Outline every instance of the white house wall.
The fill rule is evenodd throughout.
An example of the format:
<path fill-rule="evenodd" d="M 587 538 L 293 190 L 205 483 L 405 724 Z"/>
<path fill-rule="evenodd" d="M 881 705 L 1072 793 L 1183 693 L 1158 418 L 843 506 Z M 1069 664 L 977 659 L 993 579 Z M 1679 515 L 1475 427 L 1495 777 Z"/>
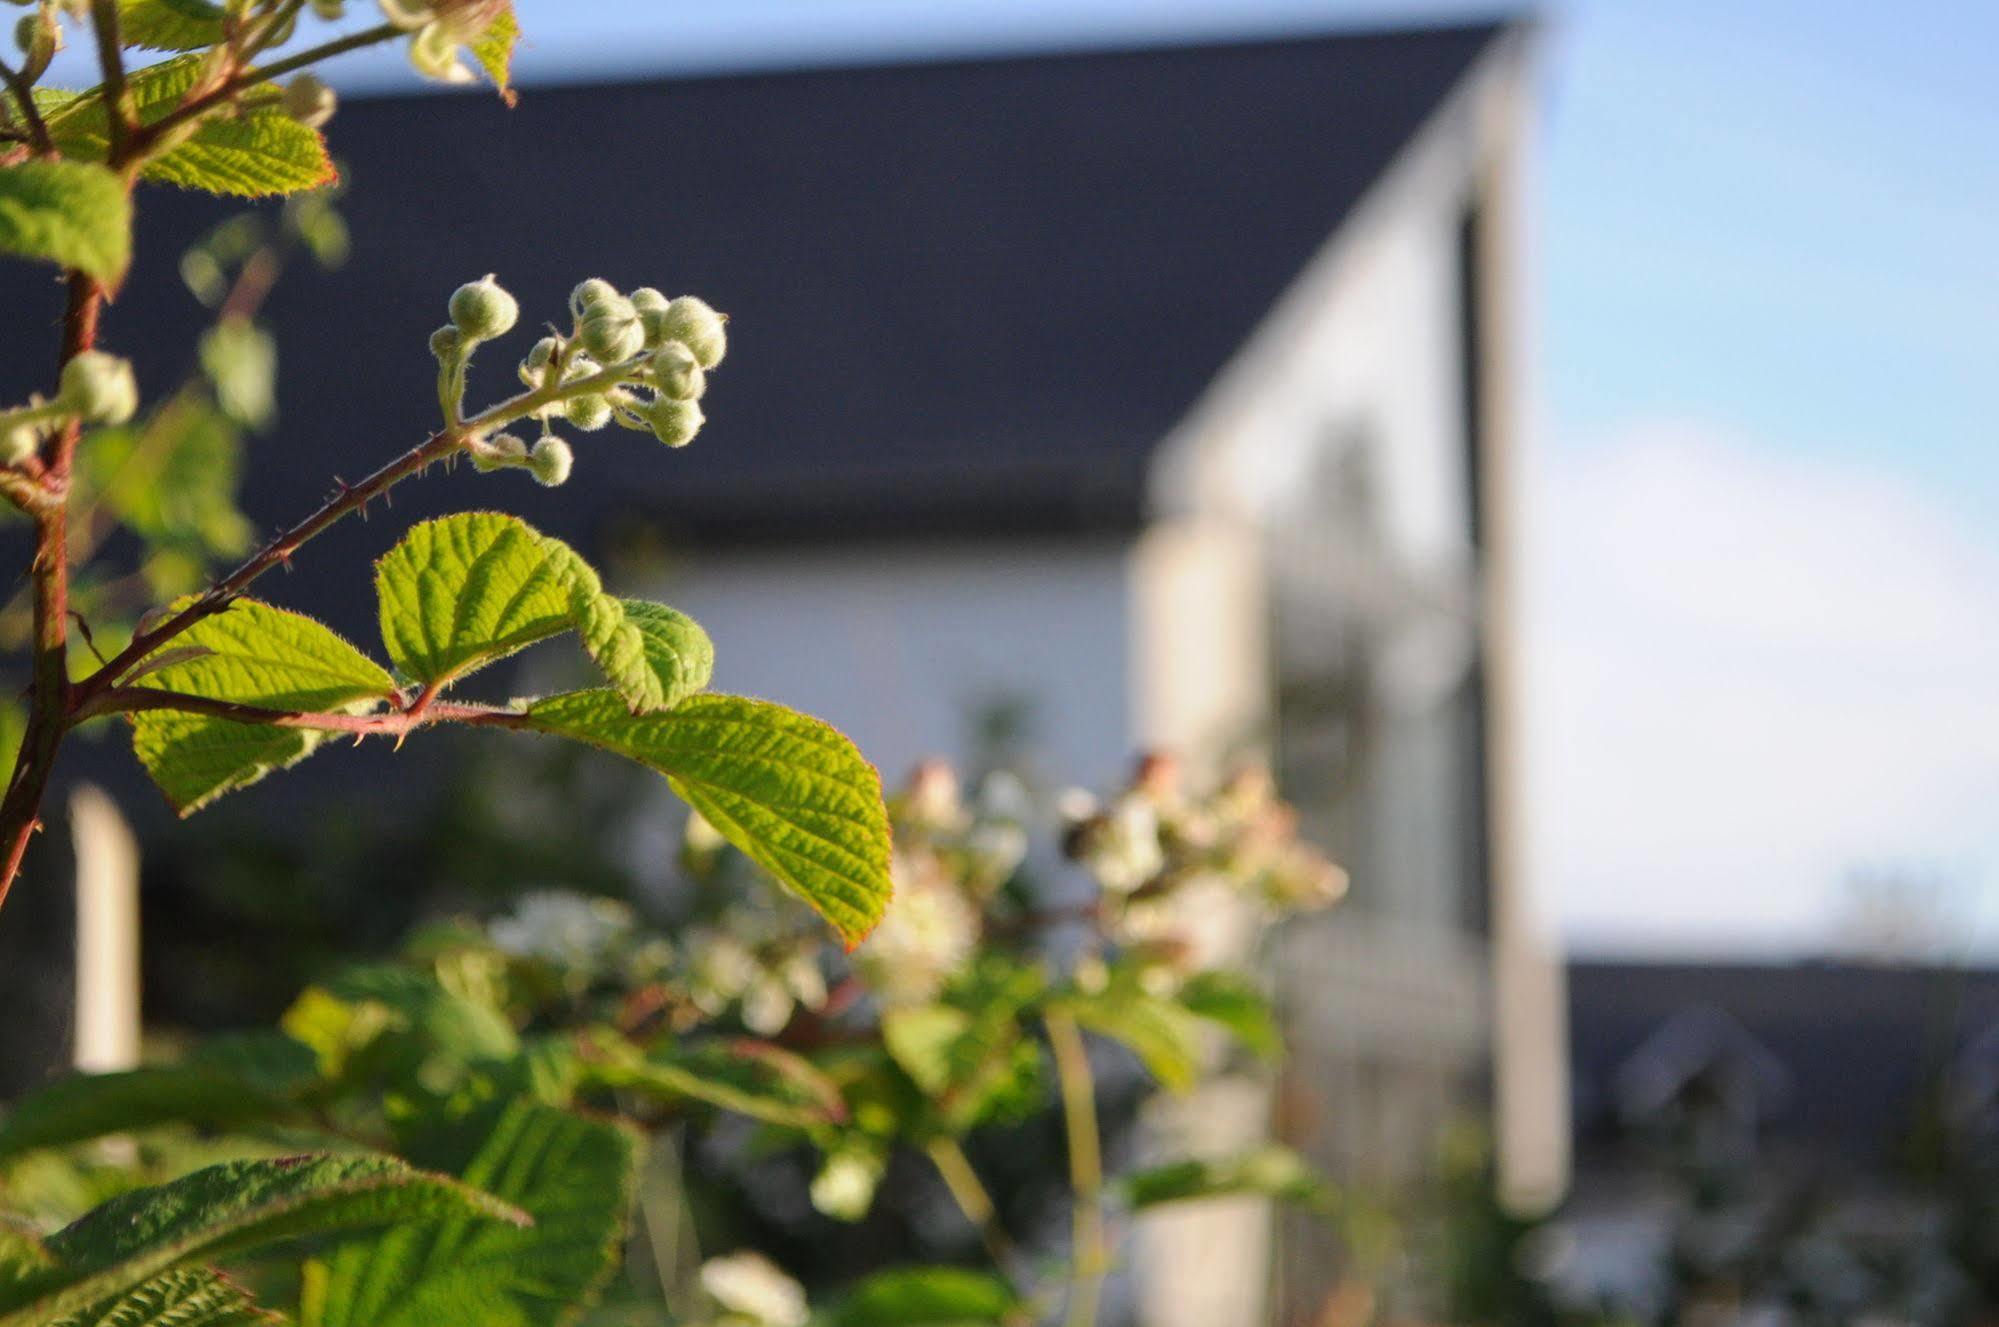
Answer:
<path fill-rule="evenodd" d="M 997 702 L 1026 701 L 1037 772 L 1049 781 L 1101 785 L 1121 775 L 1138 738 L 1130 679 L 1131 624 L 1128 553 L 1122 543 L 1014 542 L 923 544 L 695 555 L 651 588 L 701 621 L 716 643 L 716 688 L 771 697 L 824 718 L 849 734 L 892 783 L 919 760 L 939 755 L 962 762 L 976 755 L 969 737 L 979 710 Z"/>

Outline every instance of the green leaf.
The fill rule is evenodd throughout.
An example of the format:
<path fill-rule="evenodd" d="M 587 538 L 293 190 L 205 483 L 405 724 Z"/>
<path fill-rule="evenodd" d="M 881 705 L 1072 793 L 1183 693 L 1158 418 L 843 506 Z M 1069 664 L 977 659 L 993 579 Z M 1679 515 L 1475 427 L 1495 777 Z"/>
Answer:
<path fill-rule="evenodd" d="M 510 83 L 511 62 L 520 33 L 518 21 L 510 3 L 468 47 L 474 59 L 495 85 L 508 105 L 513 105 L 516 99 Z"/>
<path fill-rule="evenodd" d="M 830 1327 L 974 1327 L 1023 1321 L 1024 1307 L 1006 1283 L 996 1276 L 954 1267 L 905 1267 L 877 1273 L 854 1286 L 830 1316 Z"/>
<path fill-rule="evenodd" d="M 0 1215 L 0 1297 L 8 1293 L 6 1288 L 55 1265 L 40 1237 L 32 1230 Z"/>
<path fill-rule="evenodd" d="M 673 788 L 727 839 L 822 914 L 851 949 L 877 924 L 890 895 L 889 833 L 878 773 L 842 734 L 821 722 L 769 702 L 716 694 L 694 695 L 664 713 L 634 716 L 611 690 L 594 690 L 553 696 L 530 707 L 526 727 L 594 744 L 665 774 Z"/>
<path fill-rule="evenodd" d="M 0 701 L 0 767 L 12 771 L 26 730 L 26 713 L 22 706 L 10 702 Z"/>
<path fill-rule="evenodd" d="M 664 700 L 660 708 L 672 708 L 685 698 L 706 688 L 712 676 L 715 655 L 710 637 L 692 618 L 667 606 L 638 600 L 626 599 L 621 601 L 626 618 L 638 630 L 643 644 L 644 666 L 654 674 Z"/>
<path fill-rule="evenodd" d="M 490 1131 L 471 1134 L 459 1125 L 432 1150 L 417 1149 L 420 1160 L 458 1172 L 464 1181 L 518 1206 L 533 1218 L 532 1228 L 518 1229 L 459 1219 L 420 1229 L 399 1228 L 339 1248 L 328 1261 L 325 1282 L 316 1292 L 318 1327 L 436 1327 L 453 1322 L 486 1327 L 539 1327 L 568 1321 L 593 1299 L 613 1269 L 635 1187 L 639 1141 L 630 1129 L 541 1105 L 518 1102 L 505 1108 Z"/>
<path fill-rule="evenodd" d="M 1258 1195 L 1300 1203 L 1321 1210 L 1328 1209 L 1334 1198 L 1326 1180 L 1291 1149 L 1271 1144 L 1236 1157 L 1208 1160 L 1184 1160 L 1136 1172 L 1119 1181 L 1124 1198 L 1136 1210 L 1174 1202 L 1237 1195 Z"/>
<path fill-rule="evenodd" d="M 55 1265 L 0 1290 L 0 1327 L 40 1327 L 127 1293 L 176 1268 L 283 1240 L 389 1224 L 456 1217 L 525 1222 L 526 1216 L 509 1205 L 448 1178 L 419 1171 L 394 1158 L 374 1156 L 319 1156 L 228 1163 L 200 1170 L 168 1184 L 130 1191 L 96 1208 L 45 1242 Z"/>
<path fill-rule="evenodd" d="M 0 1127 L 0 1159 L 104 1136 L 179 1123 L 219 1128 L 283 1114 L 290 1104 L 266 1082 L 259 1082 L 215 1064 L 191 1064 L 148 1068 L 98 1075 L 79 1075 L 55 1081 L 20 1102 Z M 304 1059 L 303 1067 L 310 1070 L 310 1058 L 303 1048 L 291 1043 Z"/>
<path fill-rule="evenodd" d="M 192 51 L 215 45 L 225 39 L 224 12 L 220 7 L 205 0 L 119 0 L 119 34 L 125 45 L 161 51 Z"/>
<path fill-rule="evenodd" d="M 131 200 L 115 175 L 104 167 L 84 161 L 26 161 L 0 168 L 0 251 L 28 258 L 50 261 L 62 267 L 80 270 L 109 284 L 118 281 L 129 263 L 131 236 Z"/>
<path fill-rule="evenodd" d="M 242 460 L 240 429 L 197 390 L 182 390 L 150 414 L 142 425 L 95 430 L 77 453 L 78 506 L 99 504 L 150 545 L 190 552 L 202 559 L 246 553 L 255 531 L 235 503 Z"/>
<path fill-rule="evenodd" d="M 404 675 L 423 683 L 447 683 L 572 626 L 572 582 L 578 558 L 567 545 L 544 536 L 516 518 L 490 512 L 469 512 L 416 524 L 376 566 L 376 585 L 381 633 L 392 662 Z"/>
<path fill-rule="evenodd" d="M 205 1268 L 177 1268 L 133 1290 L 115 1296 L 51 1323 L 47 1327 L 275 1327 L 285 1321 L 279 1314 L 258 1309 L 243 1289 L 223 1275 Z"/>
<path fill-rule="evenodd" d="M 216 403 L 229 418 L 258 429 L 268 424 L 274 411 L 277 361 L 276 340 L 245 317 L 230 317 L 210 328 L 202 335 L 197 349 L 200 363 L 214 390 Z"/>
<path fill-rule="evenodd" d="M 322 134 L 272 106 L 204 119 L 186 141 L 146 163 L 141 172 L 142 179 L 229 196 L 256 197 L 302 193 L 334 182 L 339 178 Z"/>
<path fill-rule="evenodd" d="M 1199 1024 L 1193 1015 L 1177 1004 L 1137 991 L 1115 987 L 1100 994 L 1079 994 L 1066 997 L 1063 1003 L 1079 1025 L 1120 1043 L 1135 1054 L 1151 1075 L 1168 1090 L 1181 1093 L 1192 1087 L 1198 1075 L 1200 1051 Z"/>
<path fill-rule="evenodd" d="M 1236 974 L 1210 970 L 1196 975 L 1184 984 L 1178 994 L 1180 1004 L 1195 1016 L 1222 1026 L 1253 1054 L 1266 1061 L 1277 1061 L 1283 1054 L 1282 1034 L 1266 998 L 1251 982 Z"/>
<path fill-rule="evenodd" d="M 642 1056 L 620 1044 L 599 1042 L 594 1057 L 582 1065 L 583 1081 L 592 1086 L 612 1088 L 673 1103 L 692 1100 L 781 1127 L 804 1128 L 843 1120 L 846 1107 L 837 1086 L 806 1059 L 771 1044 L 744 1038 L 669 1046 Z"/>
<path fill-rule="evenodd" d="M 188 131 L 185 138 L 145 163 L 140 178 L 216 193 L 248 197 L 303 192 L 338 179 L 321 134 L 291 117 L 274 104 L 219 108 Z M 101 163 L 109 152 L 108 114 L 101 87 L 79 94 L 55 89 L 37 92 L 51 136 L 67 158 Z M 195 51 L 133 71 L 126 82 L 140 123 L 151 125 L 174 111 L 202 77 L 206 53 Z"/>
<path fill-rule="evenodd" d="M 158 657 L 195 648 L 204 652 L 146 673 L 138 685 L 281 711 L 358 712 L 394 693 L 394 682 L 384 670 L 326 627 L 308 617 L 244 598 L 183 632 Z M 134 714 L 133 751 L 179 813 L 186 815 L 226 792 L 253 784 L 271 771 L 291 766 L 315 750 L 326 734 L 266 724 L 246 724 L 182 711 L 158 710 Z"/>
<path fill-rule="evenodd" d="M 620 600 L 605 593 L 597 573 L 569 546 L 508 515 L 472 511 L 418 524 L 377 565 L 376 583 L 381 631 L 392 660 L 403 673 L 423 683 L 445 685 L 538 641 L 572 629 L 632 712 L 664 709 L 706 682 L 712 667 L 712 647 L 692 620 L 665 607 Z"/>
<path fill-rule="evenodd" d="M 1045 977 L 1033 967 L 990 954 L 952 980 L 943 1003 L 892 1008 L 880 1015 L 884 1049 L 923 1093 L 933 1117 L 927 1124 L 955 1136 L 1041 1101 L 1042 1056 L 1038 1044 L 1021 1035 L 1021 1017 L 1045 993 Z"/>

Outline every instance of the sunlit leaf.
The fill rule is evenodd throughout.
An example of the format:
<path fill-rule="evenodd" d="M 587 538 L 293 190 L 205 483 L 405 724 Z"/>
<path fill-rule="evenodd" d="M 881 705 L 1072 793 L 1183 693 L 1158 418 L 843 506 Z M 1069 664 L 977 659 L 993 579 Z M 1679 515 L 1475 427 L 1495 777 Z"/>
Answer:
<path fill-rule="evenodd" d="M 0 168 L 0 251 L 80 270 L 105 282 L 116 282 L 130 261 L 131 209 L 129 197 L 113 172 L 87 161 L 27 161 Z"/>
<path fill-rule="evenodd" d="M 527 727 L 600 746 L 665 774 L 674 790 L 726 838 L 819 911 L 852 947 L 878 923 L 890 894 L 888 826 L 877 772 L 842 734 L 821 722 L 769 702 L 716 694 L 696 694 L 663 713 L 634 716 L 614 691 L 596 690 L 559 695 L 537 702 L 527 711 Z"/>

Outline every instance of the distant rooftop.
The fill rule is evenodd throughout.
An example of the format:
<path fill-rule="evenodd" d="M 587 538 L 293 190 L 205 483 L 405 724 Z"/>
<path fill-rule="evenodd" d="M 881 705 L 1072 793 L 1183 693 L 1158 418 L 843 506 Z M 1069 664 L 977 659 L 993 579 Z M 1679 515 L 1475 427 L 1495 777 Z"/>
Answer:
<path fill-rule="evenodd" d="M 624 511 L 700 538 L 1112 528 L 1137 522 L 1148 454 L 1503 26 L 1484 24 L 1280 40 L 530 88 L 512 112 L 481 94 L 357 98 L 334 119 L 330 138 L 355 187 L 345 201 L 356 257 L 344 272 L 290 272 L 271 311 L 282 346 L 281 429 L 255 470 L 248 506 L 261 521 L 293 515 L 318 496 L 331 469 L 351 477 L 423 433 L 435 413 L 424 341 L 456 283 L 495 270 L 532 314 L 555 315 L 581 275 L 700 293 L 732 315 L 732 354 L 710 390 L 711 424 L 693 451 L 668 456 L 630 433 L 594 438 L 562 498 L 508 497 L 546 527 L 579 535 Z M 174 279 L 176 252 L 228 205 L 154 189 L 143 205 L 136 275 L 109 319 L 111 344 L 132 349 L 137 325 L 185 327 L 198 315 Z M 10 308 L 56 305 L 42 273 L 6 264 L 0 294 Z M 489 354 L 473 394 L 511 389 L 510 348 Z M 499 500 L 454 484 L 448 502 Z"/>

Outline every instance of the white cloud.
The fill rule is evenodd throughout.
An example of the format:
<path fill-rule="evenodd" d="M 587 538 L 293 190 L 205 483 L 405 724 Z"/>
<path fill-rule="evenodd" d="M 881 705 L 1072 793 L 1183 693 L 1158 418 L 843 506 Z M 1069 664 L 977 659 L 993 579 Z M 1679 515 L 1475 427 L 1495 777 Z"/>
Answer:
<path fill-rule="evenodd" d="M 1529 845 L 1536 877 L 1569 939 L 1583 947 L 1810 949 L 1823 941 L 1849 871 L 1871 865 L 1920 866 L 1980 887 L 1999 847 L 1999 543 L 1961 525 L 1899 478 L 1754 446 L 1720 431 L 1668 424 L 1633 430 L 1600 447 L 1543 459 L 1530 485 L 1527 635 Z"/>

